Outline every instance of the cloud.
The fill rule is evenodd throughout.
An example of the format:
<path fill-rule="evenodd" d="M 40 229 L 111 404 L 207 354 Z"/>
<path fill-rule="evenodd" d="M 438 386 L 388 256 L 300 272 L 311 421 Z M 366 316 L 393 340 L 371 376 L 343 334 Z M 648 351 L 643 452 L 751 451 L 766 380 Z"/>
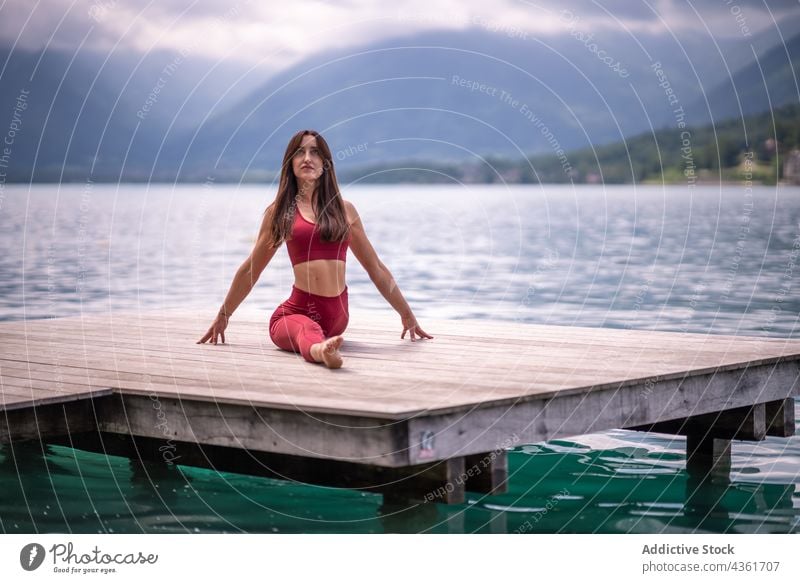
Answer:
<path fill-rule="evenodd" d="M 365 0 L 336 1 L 302 0 L 278 4 L 247 0 L 222 3 L 217 0 L 154 0 L 148 4 L 133 0 L 77 0 L 69 4 L 59 0 L 7 0 L 0 11 L 0 43 L 35 49 L 46 46 L 74 49 L 79 46 L 106 52 L 113 48 L 144 53 L 154 50 L 190 51 L 213 59 L 230 58 L 279 70 L 318 52 L 354 46 L 431 29 L 459 30 L 475 27 L 499 31 L 518 30 L 537 35 L 563 34 L 565 9 L 590 29 L 611 29 L 627 33 L 676 33 L 711 30 L 713 35 L 730 36 L 742 33 L 742 21 L 753 34 L 771 25 L 773 13 L 776 19 L 792 10 L 798 12 L 798 3 L 788 0 L 770 1 L 769 6 L 755 0 L 642 0 L 599 0 L 595 3 L 576 0 L 497 0 L 489 4 L 481 0 L 413 0 L 396 4 L 394 9 Z"/>

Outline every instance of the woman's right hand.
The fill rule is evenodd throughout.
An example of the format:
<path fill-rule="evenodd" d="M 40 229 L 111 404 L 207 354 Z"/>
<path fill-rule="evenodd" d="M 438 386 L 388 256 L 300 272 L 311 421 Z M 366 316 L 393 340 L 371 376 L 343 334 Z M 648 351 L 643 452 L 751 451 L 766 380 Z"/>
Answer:
<path fill-rule="evenodd" d="M 219 313 L 209 329 L 201 339 L 196 343 L 204 343 L 208 341 L 213 344 L 217 344 L 217 338 L 221 336 L 221 342 L 225 344 L 225 337 L 224 332 L 228 323 L 228 319 L 224 314 Z"/>

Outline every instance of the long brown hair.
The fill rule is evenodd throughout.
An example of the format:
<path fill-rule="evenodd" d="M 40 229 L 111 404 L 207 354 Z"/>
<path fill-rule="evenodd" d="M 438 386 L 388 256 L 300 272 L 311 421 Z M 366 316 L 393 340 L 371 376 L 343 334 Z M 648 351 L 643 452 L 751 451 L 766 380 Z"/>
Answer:
<path fill-rule="evenodd" d="M 332 242 L 345 240 L 349 234 L 349 230 L 343 200 L 339 191 L 331 151 L 326 141 L 316 130 L 300 130 L 290 140 L 284 154 L 279 185 L 275 199 L 268 207 L 264 213 L 272 213 L 269 222 L 270 243 L 276 247 L 290 236 L 297 210 L 296 197 L 299 189 L 298 182 L 293 170 L 292 160 L 295 153 L 301 145 L 304 136 L 311 135 L 315 137 L 323 162 L 323 172 L 318 181 L 314 211 L 316 218 L 316 226 L 323 241 Z"/>

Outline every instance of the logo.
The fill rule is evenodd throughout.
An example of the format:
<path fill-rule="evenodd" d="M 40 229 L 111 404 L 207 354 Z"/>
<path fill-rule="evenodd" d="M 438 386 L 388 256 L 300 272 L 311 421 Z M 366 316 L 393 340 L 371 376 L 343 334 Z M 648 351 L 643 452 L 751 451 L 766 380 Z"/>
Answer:
<path fill-rule="evenodd" d="M 32 571 L 41 566 L 45 558 L 45 550 L 42 545 L 35 543 L 30 543 L 23 547 L 20 553 L 20 563 L 23 569 L 27 571 Z"/>

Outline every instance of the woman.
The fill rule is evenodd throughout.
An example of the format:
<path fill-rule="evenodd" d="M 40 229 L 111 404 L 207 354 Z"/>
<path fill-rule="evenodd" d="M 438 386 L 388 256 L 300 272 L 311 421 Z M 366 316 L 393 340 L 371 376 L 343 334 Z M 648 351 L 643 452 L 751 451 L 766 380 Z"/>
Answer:
<path fill-rule="evenodd" d="M 210 328 L 198 343 L 225 341 L 224 333 L 230 317 L 250 291 L 282 243 L 286 241 L 295 279 L 290 297 L 279 306 L 271 316 L 269 330 L 271 340 L 281 349 L 301 353 L 305 360 L 335 368 L 341 367 L 343 362 L 339 349 L 343 341 L 342 335 L 349 321 L 347 286 L 345 282 L 346 251 L 349 246 L 383 296 L 400 315 L 403 328 L 401 340 L 408 331 L 411 339 L 434 338 L 421 329 L 387 267 L 381 262 L 367 237 L 361 220 L 353 204 L 343 199 L 339 191 L 330 150 L 324 138 L 314 130 L 303 130 L 292 137 L 285 151 L 278 193 L 266 210 L 253 251 L 237 271 L 225 300 Z"/>

